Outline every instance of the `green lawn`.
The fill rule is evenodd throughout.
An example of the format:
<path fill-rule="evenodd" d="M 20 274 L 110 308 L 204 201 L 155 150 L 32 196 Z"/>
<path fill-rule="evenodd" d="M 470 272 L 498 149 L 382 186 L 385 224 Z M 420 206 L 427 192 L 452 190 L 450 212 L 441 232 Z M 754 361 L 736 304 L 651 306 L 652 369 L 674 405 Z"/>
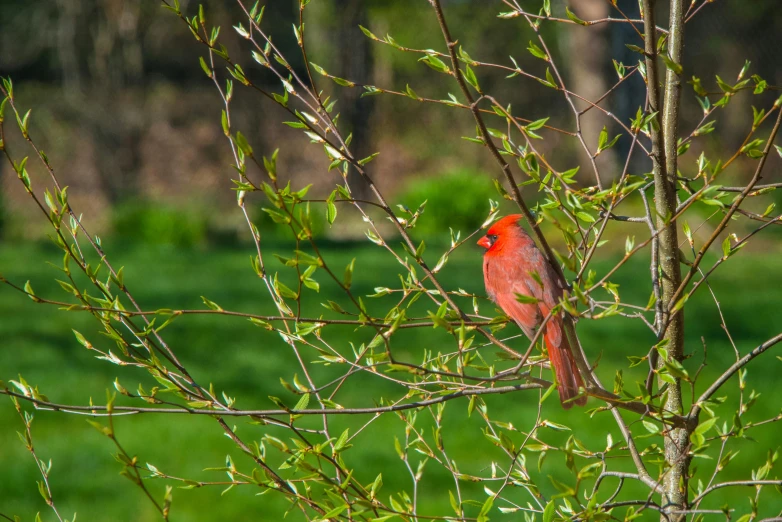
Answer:
<path fill-rule="evenodd" d="M 0 288 L 0 380 L 14 379 L 20 374 L 56 402 L 86 404 L 90 398 L 102 403 L 115 378 L 132 391 L 140 381 L 148 390 L 154 381 L 146 375 L 100 361 L 77 343 L 70 329 L 78 329 L 97 344 L 104 343 L 91 316 L 40 305 L 4 286 Z M 291 403 L 297 399 L 278 382 L 281 376 L 290 382 L 299 368 L 294 355 L 280 338 L 240 318 L 188 316 L 176 320 L 163 335 L 195 377 L 237 398 L 239 408 L 273 407 L 269 394 Z M 250 248 L 199 249 L 143 248 L 113 244 L 107 247 L 114 263 L 125 265 L 125 282 L 144 308 L 203 308 L 201 294 L 231 310 L 260 313 L 271 312 L 267 291 L 249 268 Z M 51 482 L 56 503 L 65 517 L 78 511 L 78 520 L 135 521 L 158 520 L 154 511 L 139 489 L 118 474 L 122 467 L 112 456 L 115 447 L 79 416 L 36 411 L 32 434 L 40 457 L 52 460 Z M 117 436 L 129 452 L 173 475 L 204 480 L 223 480 L 225 475 L 203 469 L 222 466 L 228 453 L 246 471 L 251 466 L 211 418 L 148 416 L 116 418 Z M 782 286 L 782 265 L 778 251 L 762 253 L 743 251 L 716 273 L 713 283 L 735 342 L 743 353 L 779 331 L 779 290 Z M 9 400 L 0 401 L 0 513 L 31 521 L 39 510 L 45 520 L 55 520 L 37 490 L 38 471 L 15 433 L 22 426 Z M 221 497 L 221 488 L 175 489 L 171 520 L 280 520 L 287 504 L 274 494 L 259 496 L 249 488 L 235 488 Z M 627 355 L 644 355 L 654 340 L 639 320 L 612 318 L 596 322 L 582 321 L 579 325 L 580 340 L 593 360 L 601 354 L 598 370 L 605 383 L 613 382 L 615 369 L 623 368 L 626 387 L 635 392 L 634 381 L 645 375 L 644 365 L 627 370 Z M 411 486 L 408 473 L 394 451 L 393 436 L 403 437 L 404 425 L 397 417 L 382 417 L 362 433 L 345 459 L 368 481 L 383 472 L 382 498 Z M 693 373 L 703 359 L 703 340 L 708 348 L 708 361 L 697 390 L 733 361 L 733 351 L 722 329 L 714 302 L 705 288 L 687 304 L 687 368 Z M 484 437 L 479 416 L 466 417 L 466 399 L 447 405 L 445 445 L 462 472 L 486 475 L 488 461 L 504 463 L 503 454 Z M 0 245 L 0 274 L 19 285 L 29 279 L 38 295 L 58 299 L 67 298 L 54 280 L 58 273 L 44 262 L 60 263 L 61 254 L 46 245 Z M 372 294 L 374 286 L 395 284 L 400 266 L 376 246 L 324 246 L 324 256 L 339 274 L 354 256 L 357 260 L 353 290 L 360 295 Z M 772 424 L 751 432 L 752 438 L 730 444 L 739 454 L 720 475 L 723 480 L 745 478 L 765 461 L 766 452 L 779 446 L 779 425 Z M 543 406 L 544 417 L 568 424 L 589 448 L 603 449 L 607 433 L 621 439 L 608 413 L 589 418 L 578 409 L 563 411 L 552 396 Z M 758 402 L 745 416 L 745 421 L 771 418 L 781 410 L 774 388 L 782 364 L 775 356 L 780 348 L 749 365 L 749 387 L 763 394 Z M 483 293 L 479 249 L 468 247 L 452 256 L 440 279 L 448 288 Z M 537 393 L 521 393 L 486 398 L 493 417 L 525 429 L 537 408 Z M 393 338 L 396 357 L 419 362 L 424 349 L 451 348 L 451 338 L 440 329 L 415 329 Z M 381 397 L 400 396 L 399 389 L 369 375 L 351 380 L 335 399 L 347 406 L 369 406 Z M 430 461 L 419 493 L 422 513 L 450 512 L 446 490 L 454 486 L 449 474 Z M 649 294 L 647 261 L 640 258 L 615 275 L 624 300 L 645 304 Z M 573 482 L 560 454 L 552 451 L 538 473 L 535 453 L 527 454 L 529 471 L 546 496 L 556 492 L 546 476 Z M 750 489 L 723 489 L 707 507 L 729 506 L 748 513 Z M 320 273 L 321 294 L 309 294 L 303 310 L 305 314 L 327 313 L 318 303 L 327 299 L 344 300 Z M 236 419 L 239 434 L 252 441 L 267 431 L 288 438 L 283 432 Z M 370 333 L 340 326 L 330 338 L 334 343 L 369 340 Z M 782 508 L 782 497 L 769 489 L 762 495 L 762 515 L 775 516 Z M 334 432 L 357 427 L 368 418 L 338 418 L 331 423 Z M 462 484 L 466 496 L 483 499 L 482 485 Z M 547 442 L 562 444 L 569 434 L 552 431 L 541 435 Z M 340 369 L 317 366 L 321 383 Z M 638 439 L 641 447 L 662 443 L 660 436 Z M 704 459 L 695 464 L 710 475 L 715 461 Z M 627 414 L 637 436 L 647 432 L 639 421 Z M 494 509 L 491 520 L 516 520 L 516 515 L 502 515 Z M 159 497 L 164 483 L 150 481 L 150 488 Z M 727 387 L 735 408 L 735 379 Z M 730 425 L 732 416 L 726 406 L 722 419 Z M 392 302 L 365 299 L 372 307 Z M 271 270 L 285 270 L 277 262 L 271 262 Z M 610 264 L 596 264 L 598 274 Z M 427 421 L 421 423 L 431 438 Z M 294 511 L 287 520 L 298 520 Z"/>

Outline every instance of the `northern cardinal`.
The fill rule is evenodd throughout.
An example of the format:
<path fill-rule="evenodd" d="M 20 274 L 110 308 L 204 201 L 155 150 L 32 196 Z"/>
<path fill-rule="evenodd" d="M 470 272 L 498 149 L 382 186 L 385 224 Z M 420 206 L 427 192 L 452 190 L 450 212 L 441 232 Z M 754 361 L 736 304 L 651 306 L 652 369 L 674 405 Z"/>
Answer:
<path fill-rule="evenodd" d="M 532 339 L 545 318 L 562 297 L 562 288 L 556 273 L 532 239 L 520 225 L 519 221 L 523 216 L 517 214 L 507 216 L 496 222 L 477 243 L 485 249 L 483 267 L 486 291 L 491 299 L 518 324 L 527 337 Z M 560 399 L 565 409 L 570 408 L 574 403 L 580 406 L 586 404 L 586 395 L 570 400 L 579 395 L 579 387 L 583 387 L 583 381 L 578 369 L 566 334 L 563 328 L 563 320 L 560 312 L 550 318 L 546 324 L 543 335 L 548 351 L 550 362 L 556 374 Z M 517 293 L 537 299 L 536 303 L 521 303 L 517 298 Z"/>

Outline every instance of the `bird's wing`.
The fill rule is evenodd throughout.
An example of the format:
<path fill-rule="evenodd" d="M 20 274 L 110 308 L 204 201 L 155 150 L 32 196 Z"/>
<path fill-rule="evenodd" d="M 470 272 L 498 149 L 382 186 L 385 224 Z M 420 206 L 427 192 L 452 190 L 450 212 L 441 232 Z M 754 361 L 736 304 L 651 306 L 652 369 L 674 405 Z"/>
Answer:
<path fill-rule="evenodd" d="M 521 266 L 511 263 L 505 263 L 492 259 L 485 259 L 484 268 L 486 287 L 490 296 L 500 308 L 518 324 L 527 337 L 532 338 L 541 320 L 540 311 L 536 303 L 522 303 L 517 300 L 516 293 L 529 296 L 530 292 L 521 277 Z"/>
<path fill-rule="evenodd" d="M 535 248 L 526 253 L 527 265 L 529 270 L 520 274 L 519 281 L 524 285 L 527 294 L 539 299 L 537 305 L 540 316 L 538 320 L 538 325 L 558 303 L 562 292 L 556 275 L 539 250 Z M 557 316 L 550 318 L 546 325 L 547 339 L 556 346 L 560 346 L 562 339 L 561 319 Z"/>
<path fill-rule="evenodd" d="M 517 300 L 516 294 L 529 295 L 527 289 L 520 282 L 513 282 L 507 292 L 496 293 L 496 302 L 506 314 L 510 316 L 519 326 L 528 338 L 533 338 L 542 319 L 538 305 L 529 303 L 522 303 Z"/>

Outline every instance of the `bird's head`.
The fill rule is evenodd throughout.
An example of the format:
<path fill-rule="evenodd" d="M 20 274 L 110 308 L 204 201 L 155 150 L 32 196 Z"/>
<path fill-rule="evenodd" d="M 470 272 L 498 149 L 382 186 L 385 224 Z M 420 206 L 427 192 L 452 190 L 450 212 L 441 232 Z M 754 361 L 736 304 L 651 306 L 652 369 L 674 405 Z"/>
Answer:
<path fill-rule="evenodd" d="M 504 244 L 515 239 L 522 230 L 519 223 L 523 216 L 519 214 L 513 214 L 505 217 L 499 220 L 490 227 L 487 232 L 476 244 L 486 249 L 486 253 L 498 251 L 502 249 Z"/>

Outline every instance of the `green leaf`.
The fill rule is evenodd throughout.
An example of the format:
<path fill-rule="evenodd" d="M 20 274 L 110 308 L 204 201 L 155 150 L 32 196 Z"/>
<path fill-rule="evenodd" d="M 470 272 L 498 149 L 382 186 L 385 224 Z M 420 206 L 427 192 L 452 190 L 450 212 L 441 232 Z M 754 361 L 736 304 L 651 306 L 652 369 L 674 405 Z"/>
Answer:
<path fill-rule="evenodd" d="M 261 65 L 269 67 L 269 62 L 264 54 L 256 51 L 252 51 L 252 55 L 255 61 Z"/>
<path fill-rule="evenodd" d="M 558 88 L 553 76 L 548 68 L 547 67 L 546 74 L 546 78 L 550 85 L 551 84 L 554 88 Z"/>
<path fill-rule="evenodd" d="M 660 431 L 660 427 L 656 424 L 649 421 L 643 420 L 642 423 L 646 430 L 651 434 L 658 434 Z"/>
<path fill-rule="evenodd" d="M 689 381 L 689 377 L 688 373 L 684 367 L 677 361 L 673 359 L 668 361 L 664 361 L 664 366 L 667 371 L 674 377 L 679 379 L 683 379 Z"/>
<path fill-rule="evenodd" d="M 723 92 L 728 93 L 735 93 L 736 91 L 734 87 L 730 85 L 725 82 L 718 76 L 716 76 L 716 78 L 718 85 Z"/>
<path fill-rule="evenodd" d="M 574 489 L 570 486 L 557 480 L 553 476 L 549 475 L 549 479 L 556 489 L 562 492 L 552 498 L 557 498 L 571 496 L 575 495 Z"/>
<path fill-rule="evenodd" d="M 284 57 L 278 54 L 274 54 L 273 56 L 276 61 L 283 66 L 287 68 L 291 67 L 290 66 L 287 62 Z"/>
<path fill-rule="evenodd" d="M 16 118 L 18 126 L 24 138 L 28 138 L 28 122 L 30 114 L 32 109 L 30 108 L 21 120 L 17 112 L 16 114 Z"/>
<path fill-rule="evenodd" d="M 315 71 L 324 76 L 328 76 L 328 73 L 320 66 L 313 62 L 310 62 L 310 64 Z"/>
<path fill-rule="evenodd" d="M 284 284 L 278 281 L 275 274 L 274 286 L 280 296 L 284 298 L 289 298 L 296 299 L 298 296 L 298 294 Z"/>
<path fill-rule="evenodd" d="M 635 240 L 635 236 L 627 236 L 626 240 L 625 249 L 625 254 L 628 255 L 630 254 L 634 247 Z"/>
<path fill-rule="evenodd" d="M 318 257 L 313 256 L 303 251 L 299 250 L 295 250 L 297 257 L 298 263 L 303 265 L 316 266 L 323 266 L 323 260 Z"/>
<path fill-rule="evenodd" d="M 343 161 L 343 156 L 341 152 L 330 145 L 324 143 L 324 149 L 331 160 Z"/>
<path fill-rule="evenodd" d="M 705 421 L 700 423 L 695 430 L 695 433 L 702 434 L 700 435 L 705 435 L 708 431 L 714 427 L 718 419 L 716 416 Z"/>
<path fill-rule="evenodd" d="M 230 136 L 230 126 L 228 120 L 227 114 L 225 110 L 223 110 L 221 116 L 221 124 L 223 131 L 226 136 Z"/>
<path fill-rule="evenodd" d="M 717 121 L 709 121 L 694 131 L 693 134 L 695 136 L 705 135 L 710 133 L 714 131 L 714 126 Z"/>
<path fill-rule="evenodd" d="M 88 349 L 92 349 L 92 345 L 86 339 L 82 334 L 74 329 L 75 330 L 72 330 L 78 342 Z"/>
<path fill-rule="evenodd" d="M 203 296 L 201 296 L 201 297 L 203 301 L 206 306 L 212 310 L 219 311 L 223 311 L 223 308 L 221 307 L 216 303 Z"/>
<path fill-rule="evenodd" d="M 752 106 L 753 112 L 753 128 L 754 128 L 758 127 L 765 115 L 765 109 L 761 109 L 759 112 L 754 106 Z"/>
<path fill-rule="evenodd" d="M 432 320 L 433 324 L 433 328 L 441 327 L 447 331 L 452 331 L 453 329 L 449 323 L 441 316 L 437 314 L 431 313 L 431 311 L 427 313 L 428 317 Z M 410 371 L 408 367 L 405 367 L 406 371 Z"/>
<path fill-rule="evenodd" d="M 534 131 L 539 129 L 543 127 L 549 119 L 549 117 L 548 117 L 534 121 L 529 124 L 525 126 L 525 130 L 530 130 Z"/>
<path fill-rule="evenodd" d="M 454 511 L 458 517 L 462 517 L 462 511 L 460 505 L 458 501 L 455 497 L 452 491 L 449 490 L 449 498 L 451 506 Z"/>
<path fill-rule="evenodd" d="M 203 57 L 199 57 L 199 62 L 200 64 L 202 69 L 208 78 L 212 78 L 213 74 L 210 68 Z"/>
<path fill-rule="evenodd" d="M 271 180 L 277 180 L 276 171 L 276 165 L 277 157 L 280 149 L 275 149 L 270 159 L 267 159 L 264 155 L 263 160 L 264 166 Z"/>
<path fill-rule="evenodd" d="M 235 138 L 235 143 L 244 154 L 250 158 L 253 154 L 253 149 L 249 144 L 245 136 L 241 132 L 237 132 Z"/>
<path fill-rule="evenodd" d="M 574 22 L 580 25 L 585 26 L 589 25 L 589 23 L 581 19 L 572 12 L 569 7 L 566 7 L 566 14 L 569 19 Z"/>
<path fill-rule="evenodd" d="M 684 296 L 680 298 L 671 310 L 671 314 L 673 314 L 677 312 L 683 308 L 687 301 L 689 297 L 689 294 L 685 294 Z"/>
<path fill-rule="evenodd" d="M 311 394 L 307 393 L 303 395 L 302 396 L 293 409 L 297 411 L 304 410 L 306 409 L 309 403 L 310 395 Z"/>
<path fill-rule="evenodd" d="M 758 138 L 749 142 L 743 146 L 740 150 L 743 154 L 753 149 L 758 147 L 764 143 L 763 139 Z"/>
<path fill-rule="evenodd" d="M 9 96 L 5 96 L 0 104 L 0 122 L 1 124 L 4 120 L 4 112 L 9 100 Z"/>
<path fill-rule="evenodd" d="M 751 63 L 749 60 L 745 60 L 745 63 L 740 72 L 737 78 L 738 81 L 742 80 L 748 71 L 750 67 Z"/>
<path fill-rule="evenodd" d="M 446 73 L 450 73 L 450 68 L 441 60 L 436 56 L 432 54 L 428 54 L 418 60 L 423 62 L 433 69 L 439 72 Z"/>
<path fill-rule="evenodd" d="M 339 85 L 346 87 L 355 87 L 356 84 L 354 82 L 341 78 L 333 76 L 330 78 L 336 83 Z"/>
<path fill-rule="evenodd" d="M 436 265 L 431 272 L 435 273 L 439 272 L 448 261 L 449 257 L 447 252 L 446 251 L 441 257 Z"/>
<path fill-rule="evenodd" d="M 326 521 L 330 519 L 337 518 L 342 512 L 346 510 L 348 506 L 345 504 L 336 507 L 332 509 L 323 515 L 319 520 Z"/>
<path fill-rule="evenodd" d="M 519 293 L 515 293 L 516 301 L 521 303 L 524 304 L 535 304 L 539 302 L 540 302 L 540 300 L 532 296 L 524 295 Z"/>
<path fill-rule="evenodd" d="M 374 40 L 379 40 L 372 32 L 365 27 L 359 25 L 360 30 L 368 37 Z"/>
<path fill-rule="evenodd" d="M 292 128 L 302 129 L 306 129 L 308 128 L 306 124 L 302 122 L 298 121 L 283 121 L 282 123 Z M 315 141 L 320 141 L 320 137 L 319 139 Z"/>
<path fill-rule="evenodd" d="M 489 521 L 488 514 L 492 507 L 494 502 L 494 497 L 490 495 L 486 500 L 482 506 L 480 511 L 478 515 L 478 521 L 480 522 Z"/>
<path fill-rule="evenodd" d="M 345 429 L 337 440 L 334 445 L 334 452 L 336 453 L 345 449 L 349 436 L 349 429 Z"/>
<path fill-rule="evenodd" d="M 345 287 L 349 289 L 352 283 L 353 275 L 355 264 L 356 258 L 353 258 L 351 262 L 346 266 L 343 283 Z"/>
<path fill-rule="evenodd" d="M 358 161 L 359 166 L 363 166 L 365 165 L 371 161 L 379 155 L 379 152 L 376 152 L 367 157 L 363 159 Z"/>
<path fill-rule="evenodd" d="M 555 502 L 553 500 L 548 502 L 543 512 L 543 516 L 542 518 L 543 522 L 552 522 L 555 514 L 556 508 Z"/>
<path fill-rule="evenodd" d="M 625 44 L 626 47 L 630 50 L 638 53 L 644 55 L 646 54 L 643 48 L 639 47 L 639 46 L 631 44 Z"/>
<path fill-rule="evenodd" d="M 380 94 L 384 91 L 374 86 L 366 85 L 364 87 L 365 91 L 359 96 L 362 98 L 366 96 L 371 96 Z M 335 99 L 327 108 L 327 112 L 331 113 L 331 109 L 336 102 Z"/>
<path fill-rule="evenodd" d="M 544 85 L 551 88 L 558 89 L 557 85 L 550 71 L 551 70 L 547 68 L 546 75 L 546 80 L 539 78 L 536 77 L 537 80 Z"/>
<path fill-rule="evenodd" d="M 25 282 L 24 289 L 24 290 L 33 301 L 38 302 L 40 299 L 36 297 L 31 285 L 31 284 L 29 280 Z"/>
<path fill-rule="evenodd" d="M 336 198 L 337 192 L 338 191 L 334 190 L 327 199 L 327 220 L 330 225 L 334 224 L 337 214 L 337 208 L 334 202 Z"/>
<path fill-rule="evenodd" d="M 700 78 L 696 77 L 697 76 L 692 76 L 692 80 L 688 82 L 693 86 L 693 89 L 698 96 L 703 97 L 707 96 L 707 91 L 703 87 Z"/>
<path fill-rule="evenodd" d="M 667 68 L 675 74 L 677 75 L 681 75 L 683 70 L 681 64 L 677 63 L 670 58 L 667 54 L 660 54 Z"/>
<path fill-rule="evenodd" d="M 527 49 L 532 55 L 536 57 L 544 60 L 549 61 L 548 55 L 537 45 L 534 42 L 530 41 Z"/>
<path fill-rule="evenodd" d="M 480 89 L 477 78 L 474 72 L 470 66 L 466 65 L 464 70 L 461 71 L 465 79 L 472 87 L 476 89 L 476 91 L 480 92 Z"/>
<path fill-rule="evenodd" d="M 608 137 L 607 129 L 605 125 L 599 135 L 599 139 L 598 148 L 597 152 L 598 154 L 604 150 L 613 147 L 621 136 L 621 134 L 617 135 L 609 142 Z"/>
<path fill-rule="evenodd" d="M 551 429 L 555 431 L 572 431 L 570 430 L 572 429 L 567 426 L 553 422 L 548 420 L 545 420 L 540 424 Z"/>
<path fill-rule="evenodd" d="M 625 75 L 626 69 L 623 63 L 619 62 L 618 61 L 614 59 L 613 62 L 614 67 L 617 74 L 620 79 L 623 79 Z"/>

